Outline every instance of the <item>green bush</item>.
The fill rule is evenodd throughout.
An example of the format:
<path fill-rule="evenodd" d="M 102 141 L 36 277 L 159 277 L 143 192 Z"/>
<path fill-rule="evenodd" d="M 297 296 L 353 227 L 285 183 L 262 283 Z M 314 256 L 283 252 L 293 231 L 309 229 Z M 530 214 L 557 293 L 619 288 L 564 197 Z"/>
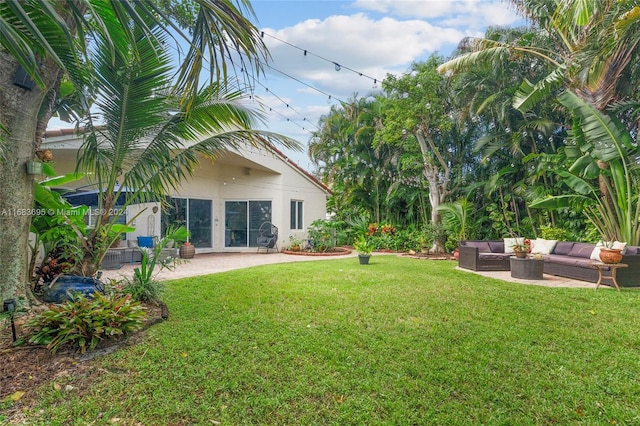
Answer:
<path fill-rule="evenodd" d="M 164 283 L 155 279 L 144 279 L 142 275 L 136 274 L 134 270 L 134 276 L 131 278 L 125 278 L 122 287 L 119 289 L 122 293 L 131 295 L 133 301 L 145 303 L 158 304 L 162 301 L 162 296 L 164 292 Z"/>
<path fill-rule="evenodd" d="M 146 313 L 138 302 L 132 302 L 129 295 L 119 297 L 112 294 L 104 295 L 96 293 L 93 300 L 79 294 L 71 301 L 57 305 L 52 305 L 50 309 L 40 314 L 28 322 L 27 326 L 35 331 L 29 341 L 31 344 L 44 345 L 55 353 L 61 346 L 69 346 L 77 349 L 84 353 L 88 349 L 94 349 L 101 340 L 123 335 L 141 329 Z"/>
<path fill-rule="evenodd" d="M 562 241 L 572 241 L 570 233 L 566 230 L 562 228 L 557 227 L 553 227 L 550 225 L 544 225 L 540 227 L 540 238 L 547 239 Z"/>
<path fill-rule="evenodd" d="M 312 251 L 321 252 L 325 252 L 336 246 L 336 237 L 337 233 L 336 228 L 337 224 L 328 220 L 314 220 L 308 228 L 308 235 Z"/>

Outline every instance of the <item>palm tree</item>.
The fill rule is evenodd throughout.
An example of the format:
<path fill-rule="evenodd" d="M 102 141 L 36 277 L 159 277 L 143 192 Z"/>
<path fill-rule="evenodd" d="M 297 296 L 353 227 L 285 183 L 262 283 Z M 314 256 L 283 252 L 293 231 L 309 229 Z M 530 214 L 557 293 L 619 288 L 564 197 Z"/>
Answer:
<path fill-rule="evenodd" d="M 115 53 L 132 46 L 134 34 L 127 26 L 132 21 L 142 25 L 140 30 L 147 35 L 152 35 L 151 27 L 144 24 L 146 18 L 150 18 L 152 23 L 168 22 L 165 32 L 170 30 L 172 19 L 153 1 L 111 0 L 25 0 L 20 2 L 8 1 L 0 2 L 0 123 L 3 143 L 0 179 L 0 211 L 9 212 L 0 222 L 0 269 L 4 272 L 0 290 L 0 299 L 27 292 L 27 273 L 29 216 L 14 215 L 10 212 L 30 209 L 33 202 L 33 179 L 25 173 L 25 162 L 33 159 L 59 94 L 60 83 L 64 78 L 71 82 L 79 93 L 84 94 L 80 88 L 89 87 L 92 75 L 88 57 L 92 39 L 102 39 L 115 59 Z M 198 95 L 199 79 L 206 57 L 212 65 L 212 78 L 225 77 L 232 52 L 240 52 L 246 63 L 242 64 L 244 70 L 259 72 L 261 62 L 268 54 L 258 31 L 242 13 L 254 14 L 248 0 L 197 0 L 198 12 L 189 38 L 176 27 L 172 27 L 178 39 L 188 39 L 190 48 L 184 56 L 172 92 L 181 96 L 179 105 L 189 106 Z M 13 83 L 18 67 L 25 69 L 35 84 L 18 87 Z M 88 110 L 91 100 L 85 98 L 80 100 L 84 109 Z M 139 55 L 137 51 L 130 51 L 131 56 Z"/>
<path fill-rule="evenodd" d="M 151 22 L 145 23 L 152 33 L 146 33 L 132 21 L 130 25 L 135 36 L 136 44 L 114 53 L 103 40 L 98 40 L 95 54 L 90 55 L 96 74 L 91 88 L 96 92 L 97 101 L 85 122 L 86 136 L 78 159 L 78 171 L 86 172 L 100 190 L 98 224 L 83 238 L 83 258 L 73 271 L 87 276 L 95 273 L 106 250 L 118 237 L 118 232 L 112 232 L 118 215 L 109 215 L 124 188 L 135 188 L 134 194 L 128 197 L 123 208 L 132 203 L 143 202 L 165 197 L 170 189 L 176 189 L 182 180 L 189 177 L 202 156 L 214 159 L 225 150 L 239 147 L 246 143 L 269 147 L 271 142 L 279 142 L 290 148 L 297 148 L 297 142 L 271 133 L 251 130 L 262 116 L 247 107 L 248 101 L 239 90 L 233 90 L 232 85 L 215 82 L 201 89 L 189 105 L 181 104 L 182 94 L 171 87 L 173 73 L 170 67 L 171 58 L 167 49 L 161 49 L 167 40 L 162 30 Z M 131 51 L 137 52 L 136 56 L 129 55 Z M 99 123 L 95 122 L 95 116 L 100 117 Z"/>
<path fill-rule="evenodd" d="M 607 205 L 603 212 L 620 210 L 623 217 L 600 218 L 605 222 L 611 223 L 611 229 L 619 229 L 617 221 L 631 221 L 636 217 L 634 201 L 636 193 L 627 166 L 630 157 L 638 149 L 627 145 L 617 137 L 625 131 L 606 109 L 636 89 L 619 77 L 629 74 L 633 64 L 637 63 L 640 38 L 640 8 L 635 1 L 595 0 L 563 0 L 556 2 L 541 0 L 511 0 L 513 4 L 534 24 L 533 31 L 516 42 L 510 43 L 482 38 L 468 44 L 472 50 L 442 65 L 438 70 L 455 72 L 472 68 L 477 64 L 497 60 L 519 61 L 523 54 L 546 64 L 548 71 L 534 82 L 525 79 L 514 99 L 514 106 L 526 114 L 542 100 L 560 101 L 574 116 L 573 136 L 571 140 L 580 149 L 566 149 L 570 154 L 575 153 L 573 168 L 584 177 L 598 176 L 601 201 Z M 616 238 L 630 238 L 633 236 L 617 234 Z M 617 129 L 612 133 L 611 122 Z M 606 134 L 606 141 L 600 138 Z"/>

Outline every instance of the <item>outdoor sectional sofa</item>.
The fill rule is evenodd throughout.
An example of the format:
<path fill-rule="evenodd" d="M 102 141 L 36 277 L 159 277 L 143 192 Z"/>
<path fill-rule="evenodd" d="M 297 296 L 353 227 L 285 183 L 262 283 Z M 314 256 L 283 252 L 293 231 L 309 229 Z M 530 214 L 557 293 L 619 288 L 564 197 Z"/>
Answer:
<path fill-rule="evenodd" d="M 548 274 L 596 283 L 598 279 L 598 272 L 591 264 L 595 261 L 590 258 L 596 244 L 573 242 L 558 242 L 552 252 L 548 255 L 542 255 L 544 259 L 544 273 Z M 504 241 L 472 241 L 467 240 L 459 242 L 459 267 L 479 271 L 502 271 L 510 270 L 510 258 L 514 253 L 505 253 Z M 620 285 L 626 287 L 640 287 L 640 246 L 628 246 L 621 262 L 629 265 L 629 267 L 617 270 L 617 280 Z"/>

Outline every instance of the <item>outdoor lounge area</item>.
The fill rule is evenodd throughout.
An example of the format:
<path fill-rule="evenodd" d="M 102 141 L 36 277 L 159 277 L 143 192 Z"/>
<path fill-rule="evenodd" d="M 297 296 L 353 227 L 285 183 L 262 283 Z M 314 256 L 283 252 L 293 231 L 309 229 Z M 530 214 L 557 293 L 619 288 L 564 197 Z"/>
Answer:
<path fill-rule="evenodd" d="M 543 268 L 544 274 L 565 277 L 595 283 L 599 280 L 599 272 L 594 266 L 594 262 L 600 262 L 593 254 L 597 244 L 574 242 L 558 242 L 548 254 L 539 254 L 543 261 Z M 478 271 L 511 271 L 511 259 L 515 253 L 505 251 L 505 242 L 501 240 L 485 241 L 473 241 L 465 240 L 459 242 L 459 267 Z M 640 287 L 640 247 L 634 246 L 628 246 L 620 263 L 628 265 L 628 267 L 616 271 L 618 285 L 625 287 Z M 601 267 L 605 273 L 610 272 L 610 266 Z"/>

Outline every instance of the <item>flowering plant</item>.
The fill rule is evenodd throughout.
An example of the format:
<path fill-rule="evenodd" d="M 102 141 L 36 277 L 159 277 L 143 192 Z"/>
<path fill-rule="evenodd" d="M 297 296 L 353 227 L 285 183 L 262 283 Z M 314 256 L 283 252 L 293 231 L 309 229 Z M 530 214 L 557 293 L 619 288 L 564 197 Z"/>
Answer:
<path fill-rule="evenodd" d="M 360 235 L 354 242 L 354 247 L 358 254 L 365 256 L 370 256 L 374 248 L 373 244 L 363 235 Z"/>
<path fill-rule="evenodd" d="M 516 252 L 521 252 L 523 251 L 529 253 L 531 252 L 531 243 L 530 239 L 525 239 L 519 240 L 519 238 L 516 242 L 512 247 L 515 253 Z"/>

